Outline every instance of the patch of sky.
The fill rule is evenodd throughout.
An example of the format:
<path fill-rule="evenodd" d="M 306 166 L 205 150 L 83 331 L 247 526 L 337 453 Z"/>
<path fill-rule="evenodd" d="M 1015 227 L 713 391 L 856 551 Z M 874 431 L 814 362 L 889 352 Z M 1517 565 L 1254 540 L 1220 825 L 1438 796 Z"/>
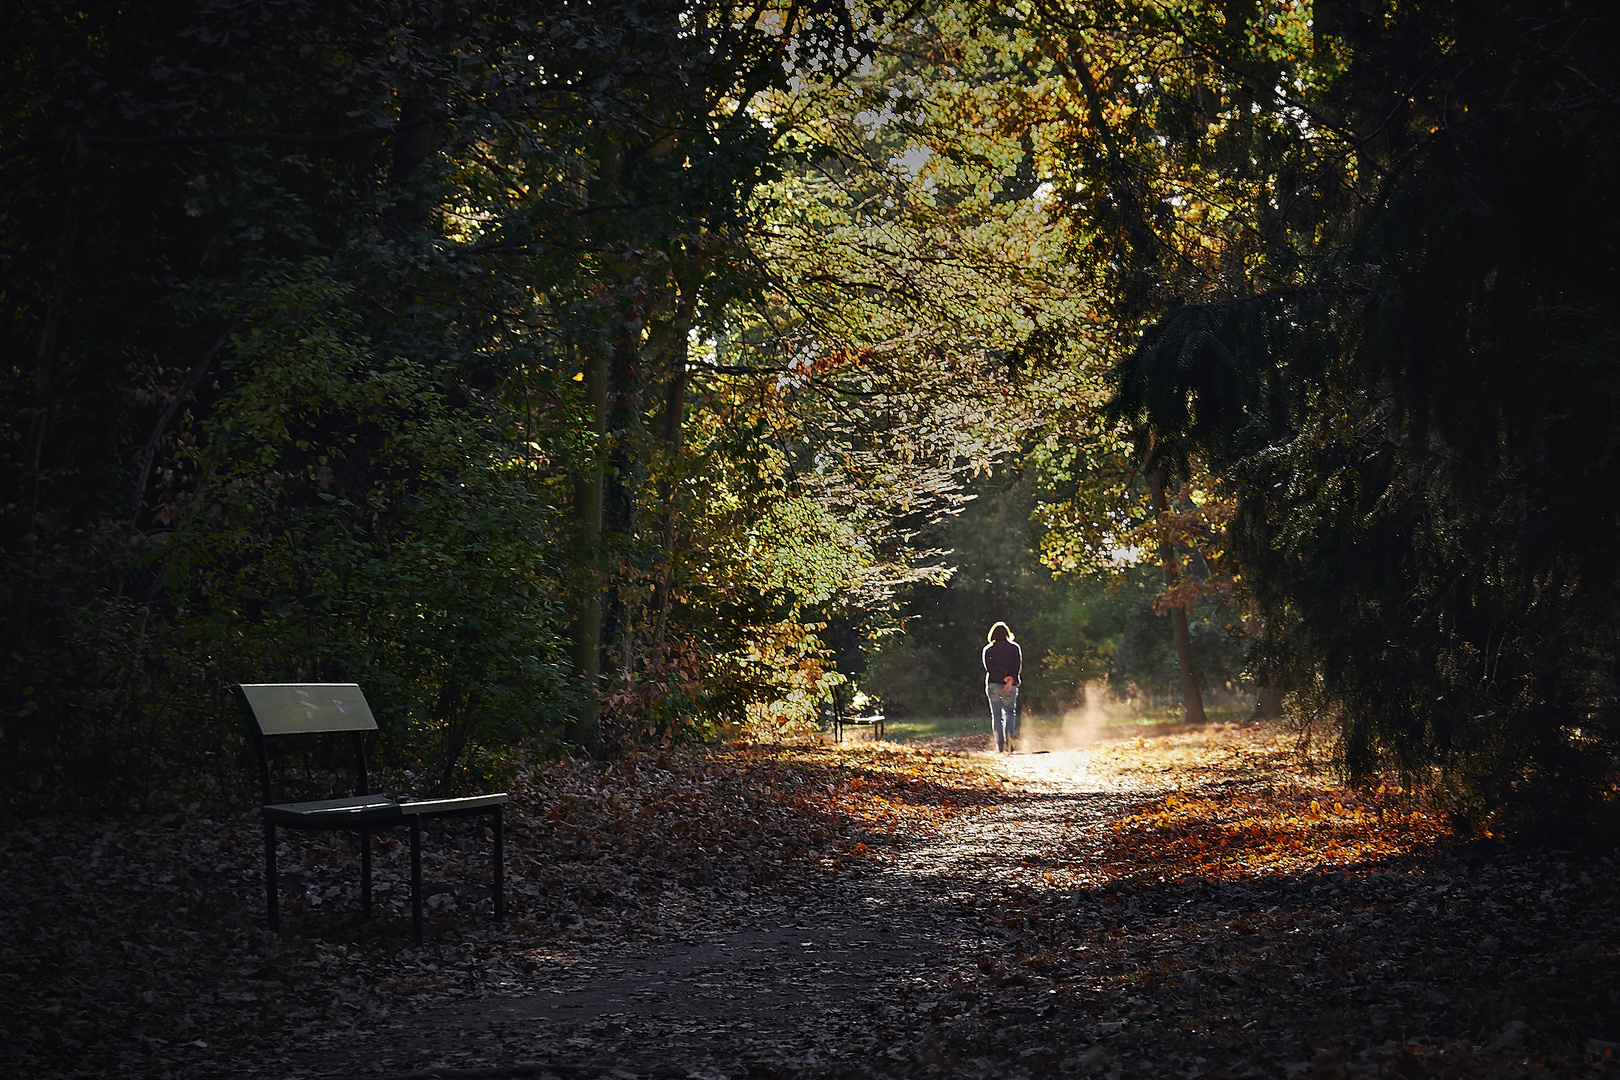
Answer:
<path fill-rule="evenodd" d="M 1145 561 L 1146 552 L 1141 547 L 1116 547 L 1110 551 L 1109 556 L 1111 562 L 1115 567 L 1124 568 L 1133 566 Z"/>
<path fill-rule="evenodd" d="M 719 366 L 718 343 L 715 337 L 702 333 L 697 327 L 688 330 L 688 358 L 690 362 L 711 366 Z"/>
<path fill-rule="evenodd" d="M 895 119 L 894 111 L 886 106 L 881 111 L 864 110 L 856 114 L 854 118 L 857 124 L 866 129 L 869 137 L 874 137 L 880 129 Z"/>
<path fill-rule="evenodd" d="M 776 383 L 778 389 L 799 389 L 808 384 L 819 356 L 819 352 L 808 346 L 800 348 L 788 361 L 788 370 L 778 375 Z"/>
<path fill-rule="evenodd" d="M 1290 124 L 1304 136 L 1309 137 L 1314 135 L 1314 128 L 1305 110 L 1297 105 L 1287 104 L 1287 92 L 1284 86 L 1280 84 L 1273 89 L 1278 101 L 1285 102 L 1277 111 L 1277 115 L 1285 122 Z M 1300 91 L 1304 89 L 1303 84 L 1295 83 L 1296 89 Z"/>
<path fill-rule="evenodd" d="M 934 152 L 929 147 L 913 146 L 908 148 L 905 152 L 892 160 L 891 165 L 901 170 L 908 180 L 915 180 L 931 158 Z"/>

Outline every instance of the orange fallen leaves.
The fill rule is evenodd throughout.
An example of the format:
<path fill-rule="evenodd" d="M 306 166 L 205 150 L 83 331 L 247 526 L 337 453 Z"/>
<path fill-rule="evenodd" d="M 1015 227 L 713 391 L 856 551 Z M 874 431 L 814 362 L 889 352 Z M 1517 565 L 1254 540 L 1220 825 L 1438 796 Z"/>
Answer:
<path fill-rule="evenodd" d="M 862 823 L 863 827 L 888 839 L 942 828 L 957 816 L 993 802 L 1005 782 L 981 760 L 899 744 L 855 743 L 837 747 L 796 748 L 791 753 L 799 768 L 833 769 L 831 789 L 816 793 L 815 810 L 836 819 Z M 877 853 L 861 842 L 850 846 L 849 853 L 862 858 L 878 858 Z"/>
<path fill-rule="evenodd" d="M 1279 741 L 1250 733 L 1227 732 L 1200 748 L 1185 736 L 1133 741 L 1129 750 L 1148 761 L 1143 768 L 1151 773 L 1153 752 L 1166 756 L 1193 750 L 1186 769 L 1197 782 L 1167 796 L 1156 805 L 1111 823 L 1103 859 L 1111 873 L 1124 878 L 1139 873 L 1226 878 L 1340 866 L 1429 852 L 1456 834 L 1439 816 L 1404 807 L 1398 810 L 1370 802 L 1383 794 L 1363 795 L 1300 772 L 1288 747 Z"/>
<path fill-rule="evenodd" d="M 329 1029 L 333 1041 L 383 1033 L 407 992 L 417 1008 L 548 977 L 593 941 L 615 947 L 751 925 L 777 906 L 840 912 L 839 876 L 881 866 L 900 843 L 948 827 L 962 836 L 963 888 L 946 895 L 925 869 L 916 897 L 955 916 L 929 932 L 961 933 L 979 958 L 911 990 L 919 1011 L 872 1012 L 878 1035 L 921 1036 L 913 1059 L 884 1061 L 892 1076 L 988 1075 L 971 1061 L 1011 1063 L 1006 1075 L 1094 1074 L 1112 1059 L 1122 1075 L 1185 1075 L 1202 1058 L 1208 1075 L 1275 1075 L 1280 1061 L 1295 1075 L 1460 1075 L 1536 1059 L 1593 1065 L 1613 1055 L 1614 860 L 1498 849 L 1448 852 L 1448 829 L 1392 791 L 1352 793 L 1301 767 L 1284 744 L 1252 732 L 1198 732 L 1092 748 L 1069 757 L 1093 785 L 1067 784 L 1063 796 L 1005 788 L 1005 760 L 880 743 L 722 750 L 687 746 L 629 756 L 606 766 L 566 760 L 515 777 L 507 831 L 507 922 L 488 920 L 488 838 L 470 821 L 436 827 L 427 855 L 433 881 L 427 946 L 406 949 L 408 853 L 397 835 L 375 841 L 376 919 L 359 923 L 355 851 L 291 839 L 284 860 L 283 934 L 264 935 L 253 808 L 179 803 L 136 823 L 41 818 L 0 833 L 0 963 L 13 987 L 0 1036 L 13 1075 L 222 1075 Z M 1022 822 L 1009 846 L 972 847 L 1010 819 Z M 1373 1035 L 1344 1042 L 1345 1017 Z M 806 1010 L 803 1022 L 821 1037 L 826 1019 Z M 889 1005 L 909 1000 L 885 985 Z"/>

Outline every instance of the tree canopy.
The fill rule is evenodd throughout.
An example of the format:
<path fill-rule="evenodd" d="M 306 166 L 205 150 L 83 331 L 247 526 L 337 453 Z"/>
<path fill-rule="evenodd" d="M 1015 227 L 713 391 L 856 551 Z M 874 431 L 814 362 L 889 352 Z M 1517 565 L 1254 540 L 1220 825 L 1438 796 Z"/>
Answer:
<path fill-rule="evenodd" d="M 356 679 L 379 701 L 385 759 L 444 790 L 526 743 L 602 756 L 648 741 L 801 731 L 832 684 L 924 648 L 930 589 L 994 563 L 1025 581 L 1050 644 L 1053 701 L 1099 678 L 1199 696 L 1200 664 L 1290 695 L 1296 715 L 1336 729 L 1353 777 L 1395 766 L 1479 816 L 1531 789 L 1590 797 L 1610 789 L 1617 763 L 1615 514 L 1597 497 L 1615 447 L 1614 16 L 1598 3 L 1190 0 L 716 4 L 638 0 L 124 5 L 23 0 L 4 13 L 0 303 L 5 311 L 0 491 L 7 783 L 20 799 L 129 797 L 154 781 L 233 768 L 241 746 L 224 687 L 233 681 Z M 1009 512 L 1016 551 L 996 556 L 983 531 Z"/>

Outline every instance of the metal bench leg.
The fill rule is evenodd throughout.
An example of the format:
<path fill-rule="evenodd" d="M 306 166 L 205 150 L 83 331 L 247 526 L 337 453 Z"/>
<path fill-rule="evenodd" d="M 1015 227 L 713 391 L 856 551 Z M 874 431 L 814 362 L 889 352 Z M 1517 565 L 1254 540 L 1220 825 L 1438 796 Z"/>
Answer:
<path fill-rule="evenodd" d="M 264 823 L 265 847 L 265 876 L 267 923 L 269 929 L 273 931 L 278 928 L 278 898 L 275 824 L 267 819 Z"/>
<path fill-rule="evenodd" d="M 362 919 L 367 920 L 371 917 L 372 909 L 371 867 L 372 860 L 371 841 L 370 831 L 362 830 L 361 835 L 361 893 Z"/>
<path fill-rule="evenodd" d="M 411 867 L 412 934 L 414 943 L 420 947 L 422 941 L 422 905 L 420 822 L 420 817 L 413 815 L 410 820 Z"/>
<path fill-rule="evenodd" d="M 503 864 L 504 845 L 503 830 L 503 807 L 496 805 L 493 812 L 493 900 L 495 921 L 504 920 L 504 887 Z"/>

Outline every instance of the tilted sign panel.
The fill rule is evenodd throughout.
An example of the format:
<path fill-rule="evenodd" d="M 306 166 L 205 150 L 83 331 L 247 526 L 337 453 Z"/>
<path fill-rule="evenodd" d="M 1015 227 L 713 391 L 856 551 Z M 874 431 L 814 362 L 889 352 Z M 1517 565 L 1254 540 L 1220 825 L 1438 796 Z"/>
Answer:
<path fill-rule="evenodd" d="M 267 735 L 279 735 L 318 732 L 375 730 L 378 726 L 359 685 L 350 684 L 242 684 L 240 689 L 250 706 L 262 732 Z"/>

